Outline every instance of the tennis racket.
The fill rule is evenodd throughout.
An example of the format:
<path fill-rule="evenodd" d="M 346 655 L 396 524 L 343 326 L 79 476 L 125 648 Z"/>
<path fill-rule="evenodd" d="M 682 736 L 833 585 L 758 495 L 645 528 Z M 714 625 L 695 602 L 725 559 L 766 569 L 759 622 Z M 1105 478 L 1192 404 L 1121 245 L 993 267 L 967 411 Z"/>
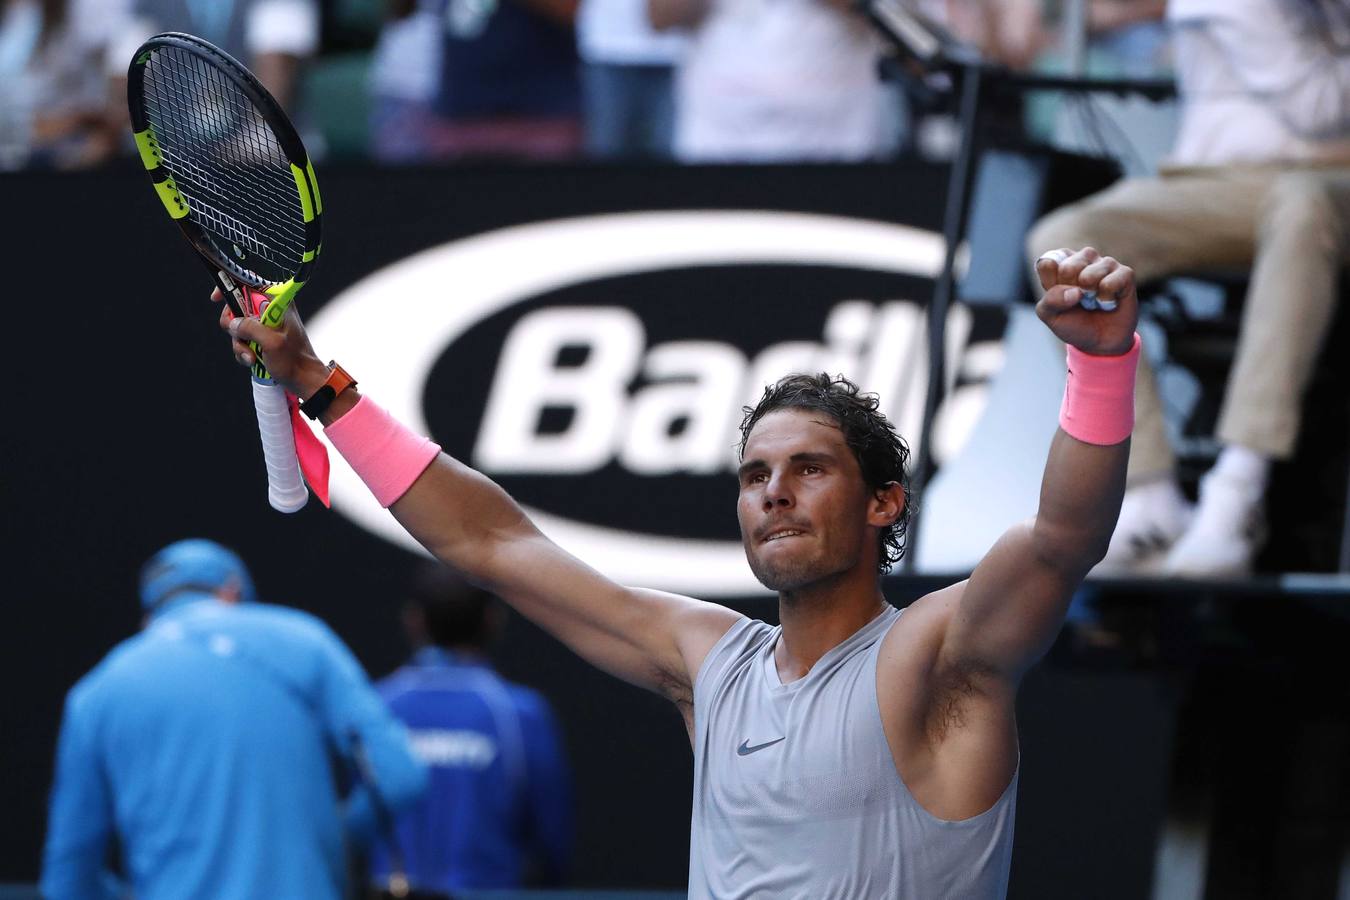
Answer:
<path fill-rule="evenodd" d="M 309 277 L 319 253 L 322 205 L 313 168 L 298 134 L 279 104 L 244 66 L 211 43 L 186 33 L 162 33 L 151 38 L 137 50 L 128 70 L 128 104 L 138 153 L 166 210 L 207 265 L 235 316 L 260 315 L 265 326 L 278 327 L 288 306 Z M 270 505 L 285 513 L 303 508 L 308 496 L 296 454 L 290 414 L 284 390 L 271 379 L 254 346 L 253 393 L 268 476 Z"/>

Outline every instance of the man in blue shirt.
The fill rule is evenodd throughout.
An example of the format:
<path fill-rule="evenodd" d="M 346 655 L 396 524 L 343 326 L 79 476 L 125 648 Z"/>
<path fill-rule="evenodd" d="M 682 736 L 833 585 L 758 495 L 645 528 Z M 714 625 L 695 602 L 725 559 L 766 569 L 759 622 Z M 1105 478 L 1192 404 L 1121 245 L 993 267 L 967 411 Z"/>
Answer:
<path fill-rule="evenodd" d="M 571 853 L 573 823 L 570 780 L 554 720 L 546 701 L 536 692 L 501 679 L 483 655 L 499 625 L 501 610 L 488 593 L 470 585 L 444 567 L 431 566 L 419 575 L 403 617 L 416 652 L 412 660 L 377 686 L 396 716 L 408 725 L 414 751 L 430 769 L 430 787 L 423 801 L 402 815 L 395 830 L 410 881 L 416 887 L 446 891 L 469 888 L 511 888 L 527 883 L 556 884 L 562 881 Z M 372 874 L 381 881 L 390 868 L 389 848 L 380 845 L 372 858 Z"/>
<path fill-rule="evenodd" d="M 119 645 L 68 693 L 60 736 L 41 884 L 46 899 L 120 897 L 127 891 L 105 866 L 114 833 L 120 842 L 123 871 L 137 900 L 179 900 L 186 897 L 250 900 L 260 897 L 342 898 L 345 885 L 344 835 L 367 840 L 377 831 L 369 791 L 359 786 L 341 801 L 333 764 L 350 761 L 357 747 L 363 749 L 385 802 L 396 809 L 410 804 L 425 788 L 426 772 L 411 754 L 403 728 L 390 717 L 350 652 L 322 622 L 300 611 L 256 603 L 249 574 L 236 554 L 208 540 L 188 540 L 171 544 L 147 562 L 141 573 L 141 600 L 147 616 L 144 631 Z"/>

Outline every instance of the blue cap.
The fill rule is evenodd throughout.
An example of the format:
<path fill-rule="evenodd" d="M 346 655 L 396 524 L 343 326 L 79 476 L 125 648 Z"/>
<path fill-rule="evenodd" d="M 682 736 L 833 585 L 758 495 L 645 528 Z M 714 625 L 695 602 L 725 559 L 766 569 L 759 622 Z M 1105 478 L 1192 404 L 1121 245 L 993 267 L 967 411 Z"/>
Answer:
<path fill-rule="evenodd" d="M 216 542 L 204 539 L 185 539 L 166 546 L 145 563 L 140 573 L 140 591 L 142 607 L 148 611 L 153 610 L 173 594 L 182 591 L 197 591 L 208 593 L 231 582 L 239 587 L 242 601 L 255 600 L 255 590 L 247 568 L 237 554 Z"/>

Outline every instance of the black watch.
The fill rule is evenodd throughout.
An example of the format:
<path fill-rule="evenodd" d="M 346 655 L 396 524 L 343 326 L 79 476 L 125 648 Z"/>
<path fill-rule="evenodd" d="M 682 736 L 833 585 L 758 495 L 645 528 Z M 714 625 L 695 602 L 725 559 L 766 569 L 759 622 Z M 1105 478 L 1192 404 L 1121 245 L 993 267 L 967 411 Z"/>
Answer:
<path fill-rule="evenodd" d="M 300 410 L 312 420 L 317 420 L 328 408 L 338 395 L 347 389 L 356 386 L 357 382 L 334 360 L 328 363 L 331 370 L 324 384 L 307 399 L 299 403 Z"/>

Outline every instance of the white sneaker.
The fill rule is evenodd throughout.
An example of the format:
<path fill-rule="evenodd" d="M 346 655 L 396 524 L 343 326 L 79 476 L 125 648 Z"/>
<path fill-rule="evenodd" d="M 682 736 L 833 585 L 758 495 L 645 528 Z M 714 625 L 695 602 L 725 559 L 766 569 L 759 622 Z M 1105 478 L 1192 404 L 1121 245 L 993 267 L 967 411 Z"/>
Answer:
<path fill-rule="evenodd" d="M 1199 505 L 1192 523 L 1170 551 L 1162 567 L 1164 574 L 1189 578 L 1235 578 L 1250 575 L 1256 553 L 1264 543 L 1267 535 L 1263 504 L 1263 486 L 1231 476 L 1216 468 L 1201 479 Z"/>
<path fill-rule="evenodd" d="M 1090 572 L 1090 576 L 1131 576 L 1157 574 L 1170 548 L 1185 531 L 1192 517 L 1192 509 L 1174 479 L 1167 478 L 1149 482 L 1126 490 L 1117 524 L 1103 560 Z"/>

